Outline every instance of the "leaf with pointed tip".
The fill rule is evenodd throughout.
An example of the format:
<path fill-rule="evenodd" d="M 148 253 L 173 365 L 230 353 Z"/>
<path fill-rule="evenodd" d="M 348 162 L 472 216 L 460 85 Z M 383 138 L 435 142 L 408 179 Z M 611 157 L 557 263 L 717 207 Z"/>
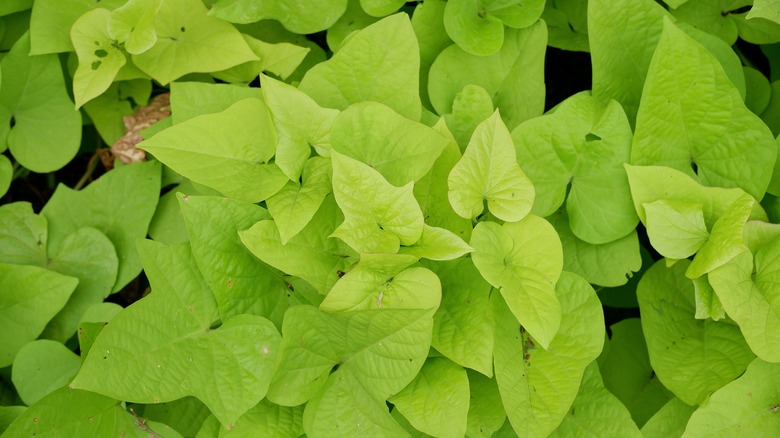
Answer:
<path fill-rule="evenodd" d="M 716 293 L 710 284 L 707 276 L 702 276 L 693 279 L 694 289 L 695 294 L 694 298 L 695 302 L 695 319 L 711 319 L 718 322 L 726 317 L 725 312 Z"/>
<path fill-rule="evenodd" d="M 151 48 L 157 41 L 157 35 L 155 29 L 155 17 L 161 6 L 163 0 L 130 0 L 126 3 L 112 12 L 107 24 L 107 31 L 112 39 L 124 44 L 125 50 L 131 54 L 140 54 Z"/>
<path fill-rule="evenodd" d="M 258 2 L 251 0 L 218 0 L 210 11 L 211 15 L 233 23 L 251 23 L 264 19 L 272 19 L 280 21 L 286 29 L 299 34 L 311 34 L 327 29 L 343 14 L 347 4 L 347 0 L 332 0 L 314 3 L 304 0 L 278 0 Z"/>
<path fill-rule="evenodd" d="M 14 360 L 12 372 L 12 381 L 24 403 L 31 406 L 47 395 L 64 386 L 76 375 L 81 365 L 81 358 L 59 342 L 48 340 L 37 340 L 27 344 L 19 350 Z"/>
<path fill-rule="evenodd" d="M 420 119 L 422 107 L 419 95 L 419 48 L 407 14 L 400 13 L 385 18 L 361 30 L 349 39 L 332 58 L 315 66 L 306 73 L 299 86 L 300 90 L 312 97 L 319 105 L 330 108 L 344 109 L 353 103 L 371 101 L 383 103 L 403 116 L 416 121 Z"/>
<path fill-rule="evenodd" d="M 481 0 L 452 0 L 448 1 L 444 13 L 444 23 L 448 34 L 459 47 L 471 54 L 481 56 L 488 56 L 498 51 L 501 47 L 504 40 L 504 26 L 501 20 L 488 13 Z"/>
<path fill-rule="evenodd" d="M 691 415 L 696 409 L 696 407 L 689 406 L 676 397 L 670 400 L 652 417 L 646 422 L 641 431 L 645 438 L 657 438 L 680 437 L 683 433 Z"/>
<path fill-rule="evenodd" d="M 211 73 L 214 78 L 230 83 L 239 83 L 248 84 L 266 70 L 284 79 L 293 73 L 307 55 L 310 49 L 285 42 L 274 44 L 263 41 L 246 34 L 241 35 L 258 60 L 243 63 L 222 71 Z"/>
<path fill-rule="evenodd" d="M 71 27 L 75 21 L 96 3 L 92 0 L 36 0 L 31 11 L 30 24 L 31 42 L 30 55 L 37 55 L 72 51 L 73 49 L 69 36 Z"/>
<path fill-rule="evenodd" d="M 359 161 L 333 151 L 332 155 L 333 169 L 333 189 L 335 198 L 345 217 L 344 222 L 333 232 L 332 236 L 340 238 L 358 252 L 397 252 L 400 244 L 411 245 L 418 241 L 422 233 L 424 223 L 422 213 L 413 195 L 413 186 L 411 182 L 402 187 L 396 187 L 387 182 L 378 171 Z"/>
<path fill-rule="evenodd" d="M 474 250 L 459 237 L 447 229 L 424 225 L 422 234 L 418 242 L 410 246 L 403 246 L 399 249 L 399 253 L 406 254 L 412 254 L 419 258 L 425 258 L 439 261 L 456 259 Z"/>
<path fill-rule="evenodd" d="M 475 227 L 470 244 L 476 249 L 471 258 L 483 277 L 496 288 L 500 288 L 501 294 L 512 312 L 526 329 L 543 347 L 547 347 L 553 339 L 561 323 L 561 308 L 556 293 L 556 284 L 562 271 L 563 263 L 563 255 L 560 241 L 553 227 L 543 219 L 529 214 L 522 222 L 507 223 L 502 226 L 492 222 L 481 222 Z"/>
<path fill-rule="evenodd" d="M 227 109 L 240 100 L 251 98 L 263 100 L 263 93 L 258 89 L 229 84 L 215 84 L 200 82 L 173 82 L 170 86 L 171 93 L 170 97 L 171 119 L 174 125 L 181 123 L 200 115 L 219 113 Z"/>
<path fill-rule="evenodd" d="M 264 399 L 235 422 L 233 429 L 229 430 L 221 428 L 219 432 L 219 437 L 237 438 L 241 437 L 250 438 L 260 436 L 271 438 L 288 438 L 293 436 L 297 437 L 303 435 L 303 414 L 304 406 L 287 407 L 274 404 Z"/>
<path fill-rule="evenodd" d="M 486 199 L 488 208 L 497 218 L 511 222 L 521 221 L 531 210 L 536 192 L 531 182 L 517 163 L 515 151 L 510 133 L 501 119 L 497 109 L 492 116 L 478 125 L 461 160 L 454 166 L 448 178 L 449 198 L 453 208 L 463 218 L 474 219 L 483 212 L 483 204 Z"/>
<path fill-rule="evenodd" d="M 477 438 L 489 438 L 502 427 L 506 419 L 506 415 L 500 395 L 498 386 L 494 378 L 488 378 L 481 374 L 467 370 L 469 381 L 470 399 L 467 423 L 467 436 Z"/>
<path fill-rule="evenodd" d="M 109 35 L 106 29 L 111 15 L 109 10 L 98 8 L 90 11 L 78 18 L 71 29 L 71 39 L 80 63 L 73 77 L 73 90 L 76 109 L 106 91 L 112 83 L 120 69 L 126 64 L 126 57 L 119 48 L 113 44 L 114 40 Z"/>
<path fill-rule="evenodd" d="M 44 266 L 48 260 L 46 251 L 47 243 L 47 222 L 45 216 L 34 214 L 32 206 L 29 202 L 15 202 L 0 206 L 0 263 L 8 263 L 12 264 Z"/>
<path fill-rule="evenodd" d="M 654 249 L 659 252 L 662 256 L 674 259 L 684 259 L 696 253 L 705 243 L 710 235 L 704 221 L 703 204 L 699 202 L 692 202 L 677 200 L 660 199 L 643 205 L 646 216 L 646 225 L 648 237 Z"/>
<path fill-rule="evenodd" d="M 271 322 L 256 315 L 240 315 L 224 320 L 216 330 L 211 328 L 217 317 L 217 304 L 200 273 L 187 243 L 169 247 L 150 241 L 142 241 L 139 246 L 153 290 L 151 294 L 130 306 L 114 318 L 98 337 L 71 387 L 85 389 L 127 401 L 150 403 L 170 401 L 189 395 L 199 398 L 227 427 L 264 397 L 280 354 L 278 347 L 281 337 Z M 232 373 L 216 372 L 232 368 Z"/>

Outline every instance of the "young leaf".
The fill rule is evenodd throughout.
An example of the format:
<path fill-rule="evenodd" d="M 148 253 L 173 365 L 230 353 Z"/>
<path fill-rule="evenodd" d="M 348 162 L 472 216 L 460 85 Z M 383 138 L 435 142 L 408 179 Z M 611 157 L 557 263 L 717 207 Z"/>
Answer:
<path fill-rule="evenodd" d="M 758 199 L 762 198 L 769 184 L 777 155 L 777 145 L 771 132 L 761 120 L 744 106 L 742 99 L 711 54 L 668 20 L 664 20 L 663 32 L 649 68 L 639 110 L 631 156 L 632 165 L 664 165 L 698 177 L 705 186 L 740 187 Z"/>
<path fill-rule="evenodd" d="M 2 86 L 0 90 L 0 149 L 9 148 L 11 153 L 19 164 L 34 172 L 45 173 L 59 169 L 72 160 L 78 151 L 81 140 L 81 116 L 75 109 L 66 89 L 59 58 L 55 55 L 29 56 L 30 46 L 29 34 L 24 34 L 0 62 L 0 70 L 2 74 Z"/>
<path fill-rule="evenodd" d="M 365 164 L 334 151 L 332 155 L 333 167 L 333 189 L 335 198 L 345 217 L 344 222 L 333 232 L 332 236 L 340 238 L 358 252 L 397 252 L 400 244 L 411 245 L 418 241 L 422 233 L 424 224 L 421 210 L 413 195 L 413 186 L 411 182 L 403 187 L 396 187 L 388 183 L 379 172 Z"/>
<path fill-rule="evenodd" d="M 695 296 L 695 306 L 696 310 L 695 315 L 696 319 L 710 319 L 717 321 L 724 319 L 726 315 L 721 303 L 710 283 L 707 276 L 702 276 L 693 279 Z"/>
<path fill-rule="evenodd" d="M 0 263 L 8 263 L 12 264 L 44 266 L 48 260 L 46 251 L 47 243 L 47 223 L 45 215 L 35 215 L 29 202 L 15 202 L 0 206 Z"/>
<path fill-rule="evenodd" d="M 494 111 L 492 99 L 485 89 L 477 85 L 472 84 L 468 84 L 456 95 L 452 103 L 452 112 L 444 115 L 448 129 L 452 132 L 453 137 L 455 137 L 460 148 L 464 151 L 478 124 L 491 116 Z"/>
<path fill-rule="evenodd" d="M 0 367 L 11 365 L 17 352 L 27 343 L 36 339 L 48 323 L 63 307 L 77 286 L 78 279 L 53 272 L 36 266 L 14 265 L 0 263 L 0 290 L 5 291 L 0 296 L 0 332 L 5 334 L 0 340 Z"/>
<path fill-rule="evenodd" d="M 445 358 L 429 358 L 413 381 L 399 393 L 390 398 L 389 402 L 394 404 L 396 409 L 418 430 L 434 436 L 449 436 L 456 437 L 465 435 L 469 408 L 469 380 L 464 369 Z"/>
<path fill-rule="evenodd" d="M 81 365 L 81 358 L 62 344 L 51 340 L 38 340 L 29 343 L 20 349 L 15 358 L 12 371 L 12 381 L 20 396 L 27 406 L 31 406 L 50 393 L 66 385 L 77 373 Z"/>
<path fill-rule="evenodd" d="M 401 116 L 387 106 L 374 102 L 366 102 L 351 105 L 337 116 L 332 126 L 331 141 L 333 150 L 339 153 L 362 162 L 379 171 L 388 182 L 396 186 L 401 186 L 411 181 L 418 181 L 428 172 L 450 140 L 432 128 Z"/>
<path fill-rule="evenodd" d="M 498 51 L 501 47 L 504 40 L 504 26 L 500 19 L 490 14 L 488 10 L 483 6 L 483 2 L 479 0 L 454 0 L 448 1 L 444 13 L 444 23 L 448 34 L 458 46 L 468 53 L 479 56 L 488 56 Z"/>
<path fill-rule="evenodd" d="M 209 13 L 214 16 L 233 23 L 250 23 L 265 19 L 274 19 L 280 21 L 286 29 L 299 34 L 311 34 L 327 29 L 343 14 L 347 4 L 347 0 L 331 0 L 315 4 L 302 0 L 279 0 L 259 2 L 251 0 L 218 0 Z"/>
<path fill-rule="evenodd" d="M 264 318 L 252 315 L 240 315 L 226 320 L 216 329 L 211 328 L 217 318 L 217 304 L 200 274 L 187 243 L 170 247 L 144 240 L 138 246 L 154 292 L 117 315 L 99 336 L 71 387 L 85 389 L 123 400 L 146 403 L 160 403 L 191 395 L 203 401 L 226 428 L 264 397 L 279 356 L 278 346 L 281 338 L 273 324 Z M 221 373 L 216 370 L 234 369 L 235 373 Z"/>
<path fill-rule="evenodd" d="M 353 103 L 371 101 L 383 103 L 405 117 L 417 121 L 421 116 L 421 106 L 419 94 L 419 49 L 408 16 L 402 12 L 385 18 L 360 31 L 350 38 L 331 59 L 317 65 L 308 71 L 301 82 L 299 88 L 314 99 L 319 105 L 330 108 L 343 109 Z"/>
<path fill-rule="evenodd" d="M 148 151 L 182 175 L 194 181 L 217 190 L 229 197 L 250 202 L 259 202 L 273 195 L 283 187 L 287 179 L 275 164 L 268 163 L 275 153 L 276 135 L 268 110 L 263 102 L 253 97 L 239 101 L 219 113 L 199 116 L 175 125 L 140 143 L 138 147 Z M 237 129 L 226 129 L 231 126 Z"/>
<path fill-rule="evenodd" d="M 450 260 L 458 258 L 469 252 L 475 251 L 459 237 L 447 229 L 428 226 L 424 225 L 422 234 L 418 242 L 410 246 L 403 246 L 399 249 L 399 253 L 404 254 L 412 254 L 419 258 L 425 258 L 433 260 Z"/>
<path fill-rule="evenodd" d="M 475 227 L 470 244 L 476 249 L 471 258 L 483 277 L 495 287 L 500 289 L 501 294 L 514 315 L 523 326 L 539 343 L 543 348 L 547 348 L 558 330 L 562 320 L 560 303 L 556 295 L 556 284 L 561 274 L 563 263 L 562 247 L 553 227 L 543 219 L 530 214 L 523 221 L 515 223 L 507 223 L 502 226 L 492 222 L 481 222 Z"/>
<path fill-rule="evenodd" d="M 512 139 L 497 110 L 492 116 L 478 125 L 461 160 L 454 166 L 448 178 L 449 192 L 448 196 L 454 210 L 463 218 L 474 219 L 483 212 L 483 202 L 487 200 L 488 209 L 498 218 L 506 221 L 515 222 L 522 220 L 531 210 L 535 194 L 534 186 L 517 163 Z"/>
<path fill-rule="evenodd" d="M 649 355 L 654 370 L 661 382 L 683 401 L 691 405 L 703 402 L 707 396 L 740 375 L 754 357 L 736 326 L 730 323 L 695 319 L 694 285 L 684 274 L 689 264 L 688 260 L 681 260 L 669 269 L 660 260 L 645 273 L 636 290 L 642 316 L 642 327 L 646 337 Z"/>
<path fill-rule="evenodd" d="M 208 15 L 208 9 L 200 0 L 164 0 L 155 18 L 155 31 L 157 35 L 157 41 L 149 50 L 133 55 L 133 61 L 138 68 L 162 84 L 166 84 L 188 73 L 220 71 L 245 62 L 255 60 L 256 56 L 249 48 L 239 32 L 231 25 Z"/>
<path fill-rule="evenodd" d="M 117 278 L 110 292 L 117 292 L 141 272 L 141 264 L 135 246 L 135 240 L 145 236 L 159 198 L 160 184 L 160 162 L 153 161 L 118 167 L 80 191 L 75 191 L 60 184 L 52 197 L 40 213 L 48 219 L 49 232 L 48 252 L 50 256 L 59 253 L 65 239 L 78 229 L 91 226 L 106 235 L 114 246 L 119 262 Z"/>
<path fill-rule="evenodd" d="M 215 84 L 200 82 L 175 82 L 170 85 L 171 94 L 170 96 L 171 116 L 174 125 L 181 123 L 200 115 L 219 113 L 241 100 L 251 98 L 263 100 L 263 93 L 256 88 L 251 88 L 228 84 Z"/>
<path fill-rule="evenodd" d="M 126 3 L 112 12 L 107 22 L 107 31 L 112 39 L 124 44 L 125 50 L 131 54 L 140 54 L 151 48 L 157 41 L 157 35 L 155 29 L 155 18 L 162 4 L 162 0 L 130 0 Z"/>
<path fill-rule="evenodd" d="M 109 10 L 98 8 L 90 11 L 78 18 L 71 29 L 71 39 L 80 63 L 73 77 L 73 91 L 75 99 L 76 108 L 105 92 L 113 82 L 118 72 L 126 63 L 126 57 L 119 48 L 114 45 L 114 41 L 109 35 L 106 29 L 111 15 Z"/>
<path fill-rule="evenodd" d="M 684 259 L 696 253 L 705 243 L 710 235 L 704 221 L 703 206 L 702 202 L 692 202 L 663 199 L 643 204 L 646 216 L 646 225 L 648 237 L 654 249 L 665 257 L 675 259 Z"/>
<path fill-rule="evenodd" d="M 560 424 L 576 397 L 586 366 L 597 357 L 604 344 L 604 323 L 602 310 L 596 294 L 586 281 L 574 274 L 563 273 L 557 284 L 556 291 L 561 303 L 562 314 L 560 330 L 546 350 L 536 345 L 535 339 L 526 333 L 500 297 L 495 294 L 491 297 L 492 307 L 496 324 L 496 341 L 494 349 L 494 358 L 496 377 L 504 407 L 512 427 L 518 436 L 546 436 Z"/>

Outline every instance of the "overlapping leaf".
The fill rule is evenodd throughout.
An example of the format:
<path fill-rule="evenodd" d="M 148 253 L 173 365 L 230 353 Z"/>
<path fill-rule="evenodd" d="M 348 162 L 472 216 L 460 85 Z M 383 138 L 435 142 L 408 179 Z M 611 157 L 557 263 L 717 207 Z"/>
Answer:
<path fill-rule="evenodd" d="M 278 0 L 259 2 L 251 0 L 218 0 L 210 13 L 215 16 L 234 23 L 249 23 L 258 21 L 262 19 L 277 19 L 290 31 L 302 34 L 309 34 L 327 29 L 343 14 L 347 4 L 347 0 L 332 0 L 314 4 L 304 0 Z"/>
<path fill-rule="evenodd" d="M 112 13 L 106 9 L 98 8 L 90 11 L 78 18 L 71 29 L 71 39 L 79 60 L 79 65 L 73 77 L 73 90 L 77 108 L 103 93 L 109 88 L 119 71 L 126 63 L 125 54 L 114 44 L 114 40 L 109 34 L 107 28 Z"/>
<path fill-rule="evenodd" d="M 21 398 L 27 405 L 31 406 L 50 393 L 66 385 L 77 373 L 81 365 L 81 359 L 61 343 L 49 340 L 38 340 L 29 343 L 20 349 L 15 358 L 12 371 L 12 381 Z"/>
<path fill-rule="evenodd" d="M 112 12 L 107 24 L 107 32 L 113 40 L 123 43 L 126 51 L 131 54 L 139 54 L 151 48 L 157 41 L 157 35 L 155 29 L 155 19 L 163 0 L 130 0 Z"/>

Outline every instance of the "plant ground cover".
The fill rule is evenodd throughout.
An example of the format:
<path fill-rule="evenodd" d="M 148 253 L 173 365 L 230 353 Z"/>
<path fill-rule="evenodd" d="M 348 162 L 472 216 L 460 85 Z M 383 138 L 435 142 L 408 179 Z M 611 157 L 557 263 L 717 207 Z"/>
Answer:
<path fill-rule="evenodd" d="M 0 413 L 1 436 L 325 437 L 780 436 L 780 3 L 772 0 L 423 0 L 242 1 L 238 0 L 8 0 L 0 3 Z"/>

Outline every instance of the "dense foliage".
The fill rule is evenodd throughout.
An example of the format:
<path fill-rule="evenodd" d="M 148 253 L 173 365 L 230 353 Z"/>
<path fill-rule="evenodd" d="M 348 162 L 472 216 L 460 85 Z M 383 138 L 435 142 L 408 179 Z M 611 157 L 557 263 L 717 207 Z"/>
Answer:
<path fill-rule="evenodd" d="M 428 0 L 408 3 L 401 0 L 5 0 L 0 7 L 0 244 L 0 430 L 10 437 L 50 434 L 58 436 L 468 437 L 549 436 L 780 436 L 780 29 L 780 4 L 772 0 Z M 593 83 L 551 101 L 551 92 L 584 77 Z M 553 76 L 549 55 L 579 60 Z"/>

